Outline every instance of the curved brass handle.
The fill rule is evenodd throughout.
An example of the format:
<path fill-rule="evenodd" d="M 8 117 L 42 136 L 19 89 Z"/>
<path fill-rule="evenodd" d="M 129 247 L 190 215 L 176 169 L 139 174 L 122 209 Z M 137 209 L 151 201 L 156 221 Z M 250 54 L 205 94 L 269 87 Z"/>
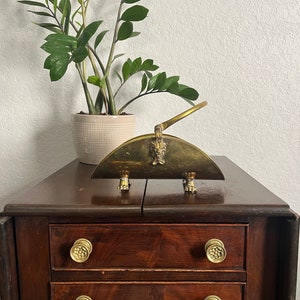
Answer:
<path fill-rule="evenodd" d="M 227 255 L 227 253 L 224 244 L 221 240 L 217 239 L 210 239 L 205 245 L 205 250 L 207 258 L 210 262 L 215 263 L 220 263 L 224 261 Z"/>
<path fill-rule="evenodd" d="M 162 123 L 155 126 L 155 133 L 157 128 L 158 128 L 162 131 L 166 129 L 174 124 L 179 121 L 193 113 L 198 110 L 207 105 L 207 101 L 204 101 L 200 103 L 196 105 L 195 105 L 183 112 Z"/>
<path fill-rule="evenodd" d="M 86 239 L 82 238 L 81 238 L 77 240 L 76 240 L 70 250 L 70 255 L 73 261 L 77 262 L 78 263 L 82 263 L 88 260 L 89 257 L 92 251 L 92 245 L 90 241 Z M 79 299 L 81 300 L 85 300 L 84 297 L 83 299 Z"/>
<path fill-rule="evenodd" d="M 209 295 L 211 296 L 207 296 L 204 300 L 221 300 L 221 298 L 215 295 Z"/>
<path fill-rule="evenodd" d="M 77 296 L 76 300 L 92 300 L 92 298 L 89 298 L 91 297 L 84 295 L 82 295 L 78 297 Z"/>

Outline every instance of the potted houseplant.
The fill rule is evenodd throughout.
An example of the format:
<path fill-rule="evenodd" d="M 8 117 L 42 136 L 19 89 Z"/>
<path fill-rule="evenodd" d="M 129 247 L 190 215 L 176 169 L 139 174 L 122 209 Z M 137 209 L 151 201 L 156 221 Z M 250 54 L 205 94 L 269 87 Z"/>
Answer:
<path fill-rule="evenodd" d="M 56 81 L 62 78 L 71 64 L 76 67 L 84 93 L 88 112 L 74 115 L 73 120 L 74 125 L 81 132 L 88 127 L 82 124 L 82 117 L 92 117 L 90 133 L 84 133 L 84 141 L 87 141 L 87 135 L 96 136 L 96 144 L 85 144 L 75 147 L 81 162 L 97 164 L 103 156 L 119 144 L 133 135 L 132 126 L 121 125 L 121 127 L 110 124 L 104 129 L 109 138 L 118 135 L 110 131 L 116 127 L 122 140 L 105 149 L 105 153 L 92 158 L 86 156 L 97 147 L 105 143 L 105 137 L 96 133 L 96 120 L 102 120 L 99 116 L 104 116 L 114 123 L 118 116 L 134 119 L 134 116 L 123 113 L 129 104 L 145 96 L 166 92 L 178 96 L 193 105 L 193 101 L 198 98 L 198 93 L 195 89 L 179 83 L 179 76 L 167 76 L 165 72 L 158 72 L 159 67 L 150 59 L 142 59 L 141 57 L 124 59 L 119 69 L 115 68 L 117 60 L 123 59 L 124 55 L 116 53 L 116 46 L 121 42 L 136 36 L 140 33 L 133 30 L 134 23 L 144 20 L 148 14 L 148 8 L 139 4 L 140 0 L 119 0 L 114 27 L 111 31 L 111 44 L 108 53 L 104 53 L 101 47 L 103 40 L 109 36 L 109 30 L 103 29 L 103 20 L 88 20 L 88 11 L 91 0 L 37 0 L 33 1 L 19 0 L 20 3 L 25 4 L 34 9 L 28 11 L 42 18 L 46 18 L 46 22 L 36 22 L 35 24 L 50 31 L 41 47 L 48 55 L 44 63 L 44 68 L 49 70 L 51 81 Z M 135 96 L 127 101 L 122 105 L 118 105 L 118 94 L 120 90 L 133 76 L 140 76 L 140 85 Z M 73 137 L 77 140 L 78 134 L 73 130 Z M 117 78 L 118 84 L 113 86 L 112 81 L 116 82 Z M 83 154 L 78 153 L 83 149 Z M 91 90 L 95 91 L 93 96 Z M 129 136 L 125 135 L 128 131 Z"/>

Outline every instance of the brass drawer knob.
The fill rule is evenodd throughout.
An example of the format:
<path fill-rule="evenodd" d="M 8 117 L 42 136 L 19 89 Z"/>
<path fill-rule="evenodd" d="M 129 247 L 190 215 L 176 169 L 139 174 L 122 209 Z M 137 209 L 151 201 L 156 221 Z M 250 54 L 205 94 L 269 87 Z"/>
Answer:
<path fill-rule="evenodd" d="M 205 245 L 205 250 L 207 258 L 210 262 L 215 263 L 220 263 L 224 261 L 227 255 L 227 253 L 224 244 L 221 240 L 217 239 L 210 239 Z M 214 298 L 210 299 L 212 300 Z"/>
<path fill-rule="evenodd" d="M 81 238 L 77 240 L 76 240 L 70 250 L 70 255 L 73 261 L 77 262 L 78 263 L 82 263 L 88 260 L 89 257 L 92 251 L 92 245 L 90 241 L 86 239 L 82 238 Z M 85 298 L 83 298 L 79 300 L 84 300 Z M 86 298 L 88 299 L 90 299 L 91 298 Z M 79 296 L 82 297 L 84 296 Z"/>
<path fill-rule="evenodd" d="M 82 295 L 78 297 L 77 296 L 76 300 L 92 300 L 92 298 L 89 298 L 91 297 L 84 295 Z"/>
<path fill-rule="evenodd" d="M 207 296 L 204 300 L 221 300 L 221 298 L 215 295 L 209 295 L 211 296 Z"/>

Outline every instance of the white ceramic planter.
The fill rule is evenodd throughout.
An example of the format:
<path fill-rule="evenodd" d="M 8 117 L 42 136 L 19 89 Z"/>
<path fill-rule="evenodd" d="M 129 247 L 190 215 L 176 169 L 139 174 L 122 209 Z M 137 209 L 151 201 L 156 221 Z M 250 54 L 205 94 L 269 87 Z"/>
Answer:
<path fill-rule="evenodd" d="M 75 148 L 79 161 L 83 163 L 96 165 L 109 153 L 124 142 L 134 137 L 135 133 L 135 115 L 120 115 L 116 116 L 106 115 L 96 115 L 74 114 L 72 116 L 72 134 Z"/>

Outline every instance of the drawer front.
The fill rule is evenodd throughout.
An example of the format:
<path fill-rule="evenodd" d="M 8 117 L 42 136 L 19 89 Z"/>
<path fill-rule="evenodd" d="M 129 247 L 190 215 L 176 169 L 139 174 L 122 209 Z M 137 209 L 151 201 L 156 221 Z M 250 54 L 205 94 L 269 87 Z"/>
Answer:
<path fill-rule="evenodd" d="M 209 298 L 209 296 L 216 295 L 222 300 L 243 300 L 243 284 L 219 283 L 168 283 L 143 283 L 129 282 L 127 283 L 90 283 L 86 284 L 82 283 L 51 283 L 51 300 L 58 300 L 65 299 L 74 300 L 78 299 L 87 300 L 82 296 L 88 296 L 92 300 L 101 300 L 106 299 L 117 300 L 121 299 L 128 300 L 184 300 L 190 299 L 205 300 L 214 300 L 218 298 Z M 81 296 L 83 298 L 77 298 Z"/>
<path fill-rule="evenodd" d="M 92 225 L 69 224 L 67 225 L 50 225 L 50 241 L 51 263 L 52 270 L 97 269 L 113 268 L 122 269 L 134 268 L 163 269 L 214 270 L 232 270 L 239 271 L 244 270 L 245 262 L 245 246 L 247 225 L 239 225 L 175 224 L 114 224 Z M 212 263 L 206 258 L 205 243 L 212 239 L 218 239 L 223 242 L 227 253 L 225 260 L 219 263 Z M 75 241 L 82 238 L 89 240 L 92 246 L 92 250 L 88 259 L 84 262 L 79 263 L 74 261 L 70 256 L 70 251 Z"/>

